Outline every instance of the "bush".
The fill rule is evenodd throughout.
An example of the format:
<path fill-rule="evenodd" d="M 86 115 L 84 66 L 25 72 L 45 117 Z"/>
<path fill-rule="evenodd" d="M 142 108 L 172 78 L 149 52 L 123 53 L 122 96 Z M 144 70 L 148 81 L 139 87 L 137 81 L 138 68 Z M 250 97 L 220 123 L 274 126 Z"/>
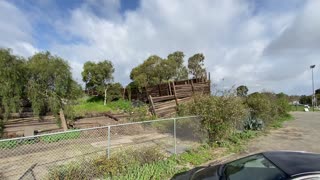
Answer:
<path fill-rule="evenodd" d="M 270 100 L 266 94 L 258 93 L 252 93 L 254 94 L 250 94 L 247 99 L 247 104 L 250 109 L 251 117 L 254 119 L 261 119 L 267 124 L 272 121 L 272 118 L 274 114 L 272 113 L 273 109 L 271 100 Z"/>
<path fill-rule="evenodd" d="M 86 179 L 92 179 L 105 177 L 106 178 L 112 178 L 115 176 L 129 172 L 136 168 L 146 164 L 148 164 L 164 160 L 165 156 L 158 149 L 154 147 L 144 147 L 139 149 L 127 149 L 123 151 L 117 153 L 108 159 L 107 157 L 103 156 L 97 158 L 92 160 L 85 160 L 78 162 L 74 162 L 54 167 L 49 170 L 48 177 L 47 179 L 67 180 Z"/>
<path fill-rule="evenodd" d="M 287 95 L 286 95 L 282 93 L 275 95 L 277 94 L 266 92 L 262 93 L 254 93 L 249 95 L 246 102 L 248 107 L 250 108 L 251 115 L 252 119 L 259 120 L 261 120 L 268 126 L 272 125 L 275 121 L 280 118 L 287 115 L 290 110 L 290 106 L 289 104 Z M 249 124 L 245 124 L 245 126 L 247 125 Z M 252 123 L 254 123 L 253 120 Z"/>
<path fill-rule="evenodd" d="M 118 175 L 127 171 L 131 168 L 137 166 L 139 166 L 145 164 L 152 163 L 158 161 L 163 160 L 165 156 L 156 148 L 152 147 L 144 147 L 146 148 L 141 148 L 133 150 L 134 149 L 128 149 L 124 151 L 117 153 L 110 158 L 108 159 L 104 156 L 100 157 L 93 161 L 98 170 L 99 174 L 112 177 Z"/>
<path fill-rule="evenodd" d="M 290 110 L 291 109 L 288 98 L 285 94 L 281 93 L 276 95 L 277 99 L 276 97 L 277 112 L 279 116 L 286 116 Z"/>
<path fill-rule="evenodd" d="M 94 179 L 98 174 L 97 170 L 94 165 L 92 161 L 83 161 L 79 162 L 74 162 L 64 165 L 60 165 L 49 169 L 48 178 L 46 179 L 63 180 L 75 180 L 80 179 L 87 180 Z"/>
<path fill-rule="evenodd" d="M 192 101 L 188 103 L 184 106 L 179 108 L 179 115 L 196 115 L 201 116 L 202 120 L 202 127 L 206 130 L 208 134 L 209 142 L 219 141 L 227 138 L 235 129 L 238 124 L 242 122 L 247 113 L 246 109 L 241 98 L 237 97 L 232 94 L 226 94 L 228 95 L 220 96 L 198 95 L 193 97 Z"/>

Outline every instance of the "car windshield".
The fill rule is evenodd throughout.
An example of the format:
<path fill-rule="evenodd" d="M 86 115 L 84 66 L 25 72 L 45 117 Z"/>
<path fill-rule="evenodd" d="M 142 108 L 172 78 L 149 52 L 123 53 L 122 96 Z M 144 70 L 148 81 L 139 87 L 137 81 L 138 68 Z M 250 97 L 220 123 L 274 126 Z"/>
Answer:
<path fill-rule="evenodd" d="M 268 179 L 278 180 L 285 179 L 286 175 L 278 168 L 274 165 L 261 154 L 257 154 L 259 155 L 255 155 L 240 159 L 232 162 L 225 165 L 224 172 L 225 179 L 230 180 L 245 180 L 249 179 L 262 180 L 270 180 Z"/>

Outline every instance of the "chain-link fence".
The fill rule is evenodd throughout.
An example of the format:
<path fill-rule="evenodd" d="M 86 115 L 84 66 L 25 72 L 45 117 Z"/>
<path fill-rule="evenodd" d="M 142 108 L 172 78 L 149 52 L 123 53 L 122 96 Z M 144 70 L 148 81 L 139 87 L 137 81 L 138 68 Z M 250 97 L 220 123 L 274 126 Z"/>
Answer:
<path fill-rule="evenodd" d="M 0 140 L 0 177 L 6 179 L 47 179 L 51 168 L 70 163 L 76 165 L 88 160 L 97 158 L 103 156 L 110 158 L 120 152 L 127 148 L 138 148 L 151 146 L 161 150 L 164 153 L 171 154 L 180 153 L 192 147 L 194 147 L 206 140 L 206 133 L 202 131 L 200 118 L 195 116 L 181 117 L 129 123 L 92 128 L 71 130 L 71 131 L 32 136 L 12 139 Z M 81 173 L 79 177 L 81 180 Z"/>

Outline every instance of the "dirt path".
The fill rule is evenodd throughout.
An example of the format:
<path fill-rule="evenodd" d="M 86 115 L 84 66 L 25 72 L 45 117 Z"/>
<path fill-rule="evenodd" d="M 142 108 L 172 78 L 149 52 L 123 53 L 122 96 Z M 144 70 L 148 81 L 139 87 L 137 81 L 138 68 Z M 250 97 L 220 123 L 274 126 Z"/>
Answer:
<path fill-rule="evenodd" d="M 294 120 L 285 122 L 283 127 L 276 130 L 273 130 L 265 136 L 262 136 L 256 139 L 249 143 L 247 153 L 251 153 L 264 151 L 279 150 L 305 151 L 320 153 L 320 112 L 293 112 Z"/>
<path fill-rule="evenodd" d="M 240 153 L 236 154 L 229 155 L 218 160 L 213 160 L 202 165 L 215 164 L 225 162 L 240 158 L 248 155 L 257 153 L 265 151 L 286 150 L 295 151 L 306 151 L 311 152 L 320 153 L 320 112 L 291 112 L 295 120 L 288 121 L 283 124 L 283 127 L 275 130 L 271 130 L 270 132 L 263 136 L 261 136 L 249 142 L 245 151 Z"/>

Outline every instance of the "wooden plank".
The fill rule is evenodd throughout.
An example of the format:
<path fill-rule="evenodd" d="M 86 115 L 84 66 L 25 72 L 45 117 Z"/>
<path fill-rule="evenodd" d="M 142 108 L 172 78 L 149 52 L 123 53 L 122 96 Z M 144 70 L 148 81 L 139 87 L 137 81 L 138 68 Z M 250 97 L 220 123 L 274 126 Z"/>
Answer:
<path fill-rule="evenodd" d="M 155 108 L 156 109 L 160 107 L 162 107 L 168 105 L 175 104 L 175 101 L 173 100 L 169 100 L 171 101 L 160 102 L 162 103 L 156 103 L 154 104 Z"/>
<path fill-rule="evenodd" d="M 109 113 L 105 113 L 104 116 L 108 117 L 115 120 L 115 121 L 119 121 L 119 119 L 111 114 Z"/>
<path fill-rule="evenodd" d="M 171 86 L 170 84 L 172 83 L 168 82 L 169 91 L 169 95 L 172 95 Z"/>
<path fill-rule="evenodd" d="M 154 97 L 153 96 L 153 101 L 154 103 L 168 100 L 172 100 L 175 99 L 174 95 L 170 95 L 168 96 Z"/>
<path fill-rule="evenodd" d="M 157 116 L 155 115 L 157 115 L 155 110 L 154 103 L 153 102 L 152 97 L 153 96 L 149 95 L 149 101 L 150 101 L 153 113 L 153 115 Z"/>
<path fill-rule="evenodd" d="M 157 112 L 163 111 L 164 110 L 173 108 L 174 110 L 176 107 L 176 106 L 174 103 L 173 105 L 167 106 L 161 108 L 155 109 Z"/>

